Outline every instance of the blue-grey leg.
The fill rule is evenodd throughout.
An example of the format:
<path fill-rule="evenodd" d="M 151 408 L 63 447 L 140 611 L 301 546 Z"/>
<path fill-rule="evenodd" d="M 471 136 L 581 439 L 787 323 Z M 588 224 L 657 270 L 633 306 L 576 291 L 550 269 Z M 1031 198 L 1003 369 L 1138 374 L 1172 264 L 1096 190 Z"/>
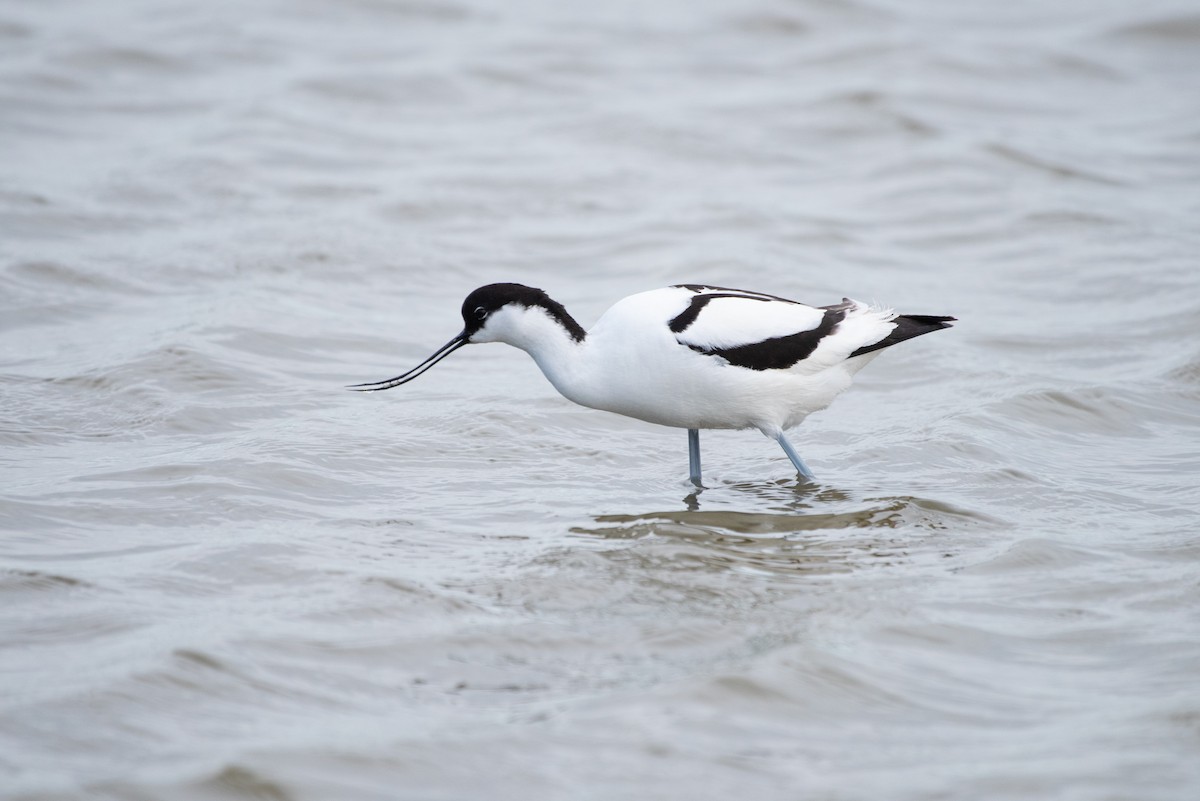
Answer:
<path fill-rule="evenodd" d="M 699 433 L 698 429 L 688 429 L 689 459 L 690 479 L 695 485 L 700 486 L 701 482 L 701 469 L 699 439 Z"/>
<path fill-rule="evenodd" d="M 776 439 L 797 470 L 799 475 L 809 481 L 814 481 L 815 477 L 811 471 L 805 464 L 786 437 L 781 431 Z"/>

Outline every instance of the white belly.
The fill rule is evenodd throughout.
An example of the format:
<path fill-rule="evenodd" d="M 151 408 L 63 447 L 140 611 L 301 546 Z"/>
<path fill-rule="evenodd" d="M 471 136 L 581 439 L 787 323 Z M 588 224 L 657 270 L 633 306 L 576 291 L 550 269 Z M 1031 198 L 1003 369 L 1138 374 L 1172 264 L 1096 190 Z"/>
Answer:
<path fill-rule="evenodd" d="M 642 340 L 636 350 L 620 348 L 597 335 L 588 344 L 599 356 L 585 377 L 574 385 L 558 387 L 567 398 L 584 405 L 671 427 L 778 430 L 797 425 L 807 416 L 828 406 L 838 394 L 848 388 L 858 365 L 845 362 L 812 374 L 793 370 L 755 370 L 733 366 L 718 357 L 697 353 L 667 336 L 652 345 Z M 865 363 L 867 356 L 851 361 Z"/>

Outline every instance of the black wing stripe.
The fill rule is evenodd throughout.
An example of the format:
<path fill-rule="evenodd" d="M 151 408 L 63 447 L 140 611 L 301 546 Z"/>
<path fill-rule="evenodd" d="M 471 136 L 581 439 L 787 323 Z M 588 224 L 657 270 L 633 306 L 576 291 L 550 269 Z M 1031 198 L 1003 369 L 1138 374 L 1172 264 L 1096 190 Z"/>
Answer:
<path fill-rule="evenodd" d="M 727 293 L 714 293 L 712 294 L 698 295 L 690 300 L 688 308 L 672 319 L 669 323 L 669 328 L 672 332 L 677 334 L 681 333 L 694 323 L 705 306 L 714 299 L 721 298 L 740 298 L 768 302 L 772 299 L 766 296 L 761 297 L 752 295 Z"/>
<path fill-rule="evenodd" d="M 818 326 L 814 329 L 780 337 L 771 338 L 755 343 L 727 348 L 712 348 L 688 344 L 689 348 L 704 354 L 721 357 L 732 365 L 753 370 L 784 369 L 790 368 L 812 354 L 826 336 L 832 335 L 846 315 L 842 310 L 827 310 Z"/>
<path fill-rule="evenodd" d="M 726 293 L 730 296 L 737 297 L 746 297 L 756 299 L 766 299 L 800 305 L 798 301 L 759 292 L 701 284 L 681 284 L 672 286 L 672 288 L 686 289 L 694 293 L 712 292 L 721 293 Z"/>

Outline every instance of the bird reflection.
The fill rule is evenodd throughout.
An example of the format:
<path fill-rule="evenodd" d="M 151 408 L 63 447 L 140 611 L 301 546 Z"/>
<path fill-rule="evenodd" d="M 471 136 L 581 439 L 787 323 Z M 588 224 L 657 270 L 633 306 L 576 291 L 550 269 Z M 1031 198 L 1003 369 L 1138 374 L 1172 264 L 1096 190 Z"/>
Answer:
<path fill-rule="evenodd" d="M 908 539 L 896 536 L 896 529 L 908 526 L 944 528 L 955 518 L 960 523 L 971 514 L 936 501 L 906 496 L 867 496 L 817 484 L 781 481 L 764 483 L 737 483 L 698 489 L 682 498 L 683 509 L 595 516 L 595 526 L 573 528 L 572 532 L 611 541 L 643 540 L 644 545 L 614 549 L 608 555 L 619 560 L 646 560 L 648 564 L 675 563 L 681 569 L 747 569 L 777 573 L 841 572 L 868 565 L 877 566 L 907 557 Z"/>
<path fill-rule="evenodd" d="M 781 503 L 789 510 L 797 513 L 814 508 L 816 504 L 846 501 L 850 499 L 850 495 L 836 488 L 806 481 L 779 480 L 775 482 L 766 483 L 756 482 L 741 482 L 724 485 L 721 490 L 729 490 L 754 496 L 758 499 Z M 699 486 L 683 498 L 682 502 L 687 512 L 699 512 L 701 507 L 700 497 L 710 488 Z"/>

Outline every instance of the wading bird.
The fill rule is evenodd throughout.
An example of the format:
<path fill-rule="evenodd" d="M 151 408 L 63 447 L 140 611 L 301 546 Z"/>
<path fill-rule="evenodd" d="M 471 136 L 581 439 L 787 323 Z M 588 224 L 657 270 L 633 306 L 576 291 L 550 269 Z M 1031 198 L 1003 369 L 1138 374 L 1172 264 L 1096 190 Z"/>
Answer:
<path fill-rule="evenodd" d="M 763 293 L 694 284 L 678 285 L 632 295 L 614 304 L 589 332 L 542 290 L 514 283 L 497 283 L 478 288 L 462 304 L 463 330 L 419 365 L 396 378 L 349 387 L 359 391 L 387 390 L 415 379 L 458 348 L 471 343 L 503 342 L 526 351 L 561 395 L 578 404 L 688 431 L 690 479 L 700 485 L 699 429 L 756 429 L 778 442 L 802 478 L 812 480 L 813 476 L 784 433 L 824 407 L 850 385 L 853 375 L 888 346 L 950 326 L 954 317 L 898 314 L 847 299 L 836 305 L 815 307 Z"/>

